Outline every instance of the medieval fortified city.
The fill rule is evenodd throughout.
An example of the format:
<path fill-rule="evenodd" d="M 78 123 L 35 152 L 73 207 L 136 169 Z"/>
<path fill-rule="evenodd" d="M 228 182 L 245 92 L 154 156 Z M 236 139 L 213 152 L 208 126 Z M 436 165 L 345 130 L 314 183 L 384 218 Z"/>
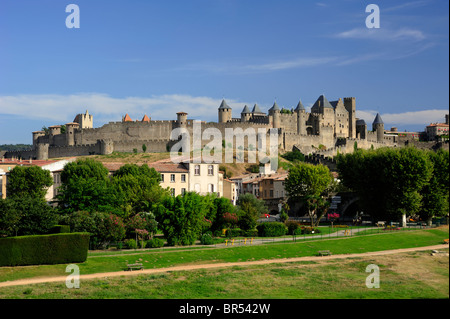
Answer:
<path fill-rule="evenodd" d="M 0 10 L 0 43 L 4 42 L 7 54 L 0 52 L 0 299 L 145 299 L 150 307 L 172 317 L 270 316 L 276 318 L 304 309 L 303 299 L 372 299 L 449 300 L 449 172 L 448 31 L 448 2 L 404 1 L 357 5 L 351 1 L 263 1 L 251 4 L 241 1 L 202 1 L 195 11 L 186 1 L 165 2 L 93 3 L 82 1 L 61 6 L 30 4 L 30 9 L 45 20 L 33 30 L 17 24 L 23 8 L 12 0 L 6 0 Z M 34 43 L 42 35 L 42 43 L 26 48 L 8 38 Z M 269 43 L 272 47 L 249 53 L 247 46 L 263 47 Z M 267 17 L 276 21 L 269 29 Z M 98 13 L 102 22 L 92 19 Z"/>
<path fill-rule="evenodd" d="M 218 122 L 200 122 L 202 130 L 216 128 L 226 137 L 225 128 L 238 129 L 233 136 L 247 135 L 246 130 L 250 128 L 256 130 L 263 129 L 266 135 L 270 135 L 270 129 L 277 129 L 278 136 L 277 147 L 282 151 L 291 151 L 294 147 L 304 154 L 318 154 L 334 156 L 338 150 L 343 153 L 352 152 L 355 142 L 363 149 L 386 147 L 393 147 L 399 144 L 398 136 L 385 134 L 384 123 L 378 113 L 369 127 L 363 119 L 356 119 L 356 97 L 340 98 L 335 101 L 330 101 L 322 94 L 310 109 L 308 113 L 300 100 L 295 108 L 281 110 L 276 101 L 266 115 L 256 103 L 251 110 L 246 104 L 238 118 L 232 118 L 232 107 L 223 99 L 218 109 Z M 168 152 L 173 145 L 172 131 L 177 128 L 185 128 L 192 137 L 194 121 L 188 119 L 188 114 L 181 111 L 176 114 L 176 121 L 155 120 L 144 114 L 141 120 L 132 120 L 127 113 L 120 122 L 111 122 L 95 129 L 93 115 L 87 111 L 83 114 L 76 115 L 73 121 L 65 124 L 65 132 L 61 133 L 61 125 L 48 126 L 48 131 L 38 131 L 32 132 L 33 149 L 26 151 L 8 152 L 3 156 L 16 158 L 45 160 L 50 158 L 102 154 L 110 154 L 114 152 L 132 152 L 134 148 L 140 150 L 144 142 L 148 152 Z M 201 148 L 210 141 L 201 140 Z M 400 135 L 400 144 L 409 138 L 403 139 Z M 246 142 L 245 149 L 250 146 Z"/>

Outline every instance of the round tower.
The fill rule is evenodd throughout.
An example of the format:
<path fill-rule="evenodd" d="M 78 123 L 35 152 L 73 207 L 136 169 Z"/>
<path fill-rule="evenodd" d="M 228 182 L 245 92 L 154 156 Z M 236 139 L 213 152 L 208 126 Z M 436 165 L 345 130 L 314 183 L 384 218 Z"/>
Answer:
<path fill-rule="evenodd" d="M 72 123 L 67 123 L 65 124 L 66 128 L 66 142 L 68 146 L 72 146 L 75 145 L 75 131 L 78 127 L 79 129 L 80 124 L 76 122 L 70 122 Z"/>
<path fill-rule="evenodd" d="M 218 114 L 218 122 L 221 123 L 226 123 L 232 119 L 232 111 L 231 107 L 229 107 L 225 101 L 226 100 L 222 100 L 220 107 L 219 105 Z"/>
<path fill-rule="evenodd" d="M 302 135 L 306 135 L 306 111 L 301 101 L 302 100 L 300 100 L 295 110 L 294 111 L 297 115 L 297 134 Z"/>
<path fill-rule="evenodd" d="M 377 133 L 377 142 L 383 142 L 384 138 L 384 124 L 379 113 L 378 112 L 373 123 L 372 124 L 372 130 Z"/>
<path fill-rule="evenodd" d="M 37 145 L 36 152 L 36 156 L 37 160 L 47 160 L 48 158 L 49 143 L 38 143 Z"/>
<path fill-rule="evenodd" d="M 246 104 L 242 112 L 241 113 L 241 122 L 248 122 L 250 120 L 251 114 L 250 110 Z"/>
<path fill-rule="evenodd" d="M 269 116 L 272 116 L 273 126 L 273 128 L 281 128 L 280 109 L 275 101 L 271 109 L 269 109 Z"/>
<path fill-rule="evenodd" d="M 44 136 L 45 136 L 45 132 L 43 131 L 34 131 L 36 132 L 32 132 L 33 136 L 33 149 L 35 150 L 37 149 L 38 141 L 39 137 Z"/>
<path fill-rule="evenodd" d="M 54 136 L 61 134 L 61 125 L 53 125 L 55 126 L 51 126 L 47 129 L 49 129 L 49 144 L 52 145 L 54 144 Z"/>
<path fill-rule="evenodd" d="M 184 112 L 178 112 L 177 115 L 177 124 L 179 128 L 186 128 L 187 122 L 187 116 L 188 114 Z"/>

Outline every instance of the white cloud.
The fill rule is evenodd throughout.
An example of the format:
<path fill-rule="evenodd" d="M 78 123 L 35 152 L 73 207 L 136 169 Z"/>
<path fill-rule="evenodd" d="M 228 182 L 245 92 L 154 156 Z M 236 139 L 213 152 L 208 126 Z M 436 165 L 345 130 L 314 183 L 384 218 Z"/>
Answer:
<path fill-rule="evenodd" d="M 133 120 L 141 120 L 145 113 L 154 120 L 167 120 L 176 119 L 176 113 L 182 111 L 187 112 L 189 118 L 210 121 L 217 121 L 217 110 L 222 100 L 209 97 L 196 97 L 188 95 L 172 94 L 147 97 L 134 97 L 116 98 L 102 93 L 80 93 L 69 95 L 60 95 L 56 94 L 38 95 L 29 94 L 13 96 L 0 96 L 0 114 L 14 115 L 30 119 L 40 118 L 54 120 L 56 124 L 62 124 L 73 120 L 76 114 L 83 113 L 87 110 L 94 115 L 94 125 L 111 121 L 120 121 L 127 112 Z M 239 113 L 246 103 L 231 99 L 227 99 L 227 103 Z"/>
<path fill-rule="evenodd" d="M 204 96 L 195 96 L 176 94 L 171 94 L 147 97 L 132 97 L 118 98 L 99 93 L 81 93 L 68 95 L 49 94 L 45 95 L 35 95 L 29 94 L 13 96 L 0 96 L 0 114 L 14 115 L 27 119 L 39 119 L 52 120 L 56 124 L 63 124 L 72 121 L 77 113 L 83 113 L 87 110 L 94 115 L 94 126 L 98 126 L 111 121 L 120 121 L 127 112 L 133 120 L 141 120 L 145 113 L 154 120 L 176 120 L 176 113 L 182 111 L 187 112 L 190 119 L 197 119 L 205 121 L 217 121 L 217 110 L 222 100 Z M 448 110 L 433 109 L 412 112 L 394 113 L 381 113 L 382 118 L 387 127 L 394 126 L 402 127 L 410 125 L 419 125 L 424 127 L 430 123 L 444 121 L 444 115 L 448 114 Z M 241 101 L 233 99 L 225 99 L 232 108 L 234 117 L 239 117 L 245 103 L 251 108 L 254 103 Z M 371 110 L 357 109 L 356 116 L 365 120 L 369 128 L 375 117 L 377 111 Z M 265 107 L 260 104 L 261 109 Z"/>
<path fill-rule="evenodd" d="M 389 129 L 391 126 L 406 127 L 404 126 L 419 125 L 417 126 L 423 125 L 423 129 L 425 129 L 425 126 L 431 123 L 443 122 L 445 114 L 448 114 L 448 110 L 443 110 L 433 109 L 431 110 L 426 110 L 410 112 L 396 113 L 384 113 L 380 114 L 382 119 L 385 124 L 385 129 Z M 369 129 L 371 129 L 372 122 L 375 118 L 377 111 L 369 110 L 356 110 L 356 117 L 364 119 Z"/>
<path fill-rule="evenodd" d="M 308 57 L 303 57 L 295 59 L 284 61 L 279 61 L 270 63 L 262 64 L 248 65 L 243 68 L 248 70 L 263 71 L 272 71 L 288 69 L 304 67 L 308 67 L 326 64 L 336 60 L 336 57 L 324 57 L 320 58 Z"/>
<path fill-rule="evenodd" d="M 241 64 L 235 63 L 213 62 L 192 63 L 184 66 L 172 69 L 172 71 L 202 71 L 225 74 L 252 74 L 262 72 L 278 71 L 283 70 L 308 67 L 312 67 L 327 64 L 337 60 L 339 58 L 333 56 L 321 57 L 305 56 L 301 57 L 286 59 L 279 59 L 272 61 L 263 62 L 255 64 Z"/>
<path fill-rule="evenodd" d="M 414 2 L 409 2 L 391 7 L 385 8 L 382 9 L 382 12 L 390 12 L 399 10 L 403 10 L 407 8 L 414 8 L 424 6 L 430 3 L 430 1 L 412 1 Z"/>
<path fill-rule="evenodd" d="M 379 28 L 371 28 L 373 29 L 365 28 L 357 28 L 349 30 L 335 34 L 335 38 L 352 39 L 362 39 L 384 41 L 397 41 L 401 40 L 410 41 L 421 41 L 426 39 L 426 35 L 422 31 L 414 29 L 407 28 L 403 28 L 398 30 L 393 30 L 384 26 Z"/>

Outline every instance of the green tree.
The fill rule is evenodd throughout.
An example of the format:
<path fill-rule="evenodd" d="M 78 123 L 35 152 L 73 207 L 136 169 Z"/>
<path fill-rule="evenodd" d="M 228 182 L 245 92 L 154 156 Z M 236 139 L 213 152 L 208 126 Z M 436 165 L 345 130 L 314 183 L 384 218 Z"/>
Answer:
<path fill-rule="evenodd" d="M 194 192 L 188 192 L 183 195 L 179 195 L 175 197 L 166 197 L 157 207 L 155 214 L 158 226 L 163 232 L 167 240 L 168 245 L 191 245 L 200 237 L 206 212 L 202 196 Z"/>
<path fill-rule="evenodd" d="M 161 201 L 162 197 L 169 196 L 169 192 L 161 187 L 159 183 L 161 178 L 159 173 L 154 168 L 150 168 L 145 164 L 141 166 L 134 164 L 127 164 L 118 169 L 111 179 L 112 188 L 115 190 L 121 209 L 125 212 L 125 217 L 135 214 L 142 211 L 152 211 L 155 204 Z"/>
<path fill-rule="evenodd" d="M 294 151 L 287 152 L 280 156 L 287 160 L 291 162 L 297 161 L 304 162 L 305 160 L 305 156 L 297 149 L 292 150 Z"/>
<path fill-rule="evenodd" d="M 428 224 L 431 224 L 432 218 L 435 217 L 442 217 L 448 215 L 449 207 L 449 152 L 441 149 L 436 152 L 428 152 L 429 159 L 433 165 L 433 173 L 429 181 L 422 189 L 420 193 L 422 196 L 422 208 L 419 214 L 423 220 L 427 220 Z"/>
<path fill-rule="evenodd" d="M 121 217 L 107 212 L 98 212 L 94 211 L 90 212 L 86 211 L 77 211 L 66 214 L 61 218 L 61 222 L 70 226 L 71 232 L 86 232 L 90 233 L 90 244 L 93 249 L 104 249 L 110 242 L 119 241 L 125 238 L 126 230 L 125 225 Z"/>
<path fill-rule="evenodd" d="M 285 181 L 285 188 L 290 200 L 303 202 L 307 207 L 311 222 L 311 227 L 317 227 L 320 221 L 320 219 L 326 212 L 329 205 L 325 199 L 328 195 L 333 185 L 333 179 L 327 166 L 321 165 L 314 165 L 306 163 L 298 162 L 290 168 L 288 176 Z"/>
<path fill-rule="evenodd" d="M 0 237 L 6 237 L 16 235 L 19 227 L 19 223 L 21 218 L 21 212 L 15 209 L 14 205 L 13 200 L 9 199 L 10 198 L 2 199 L 0 197 Z"/>
<path fill-rule="evenodd" d="M 16 230 L 18 235 L 34 235 L 45 234 L 57 223 L 58 217 L 54 208 L 41 199 L 34 197 L 24 197 L 19 199 L 17 198 L 10 199 L 12 204 L 13 210 L 19 214 L 20 218 Z"/>
<path fill-rule="evenodd" d="M 267 207 L 264 201 L 257 198 L 251 193 L 247 193 L 239 196 L 237 203 L 238 209 L 239 227 L 244 230 L 252 230 L 256 228 L 258 218 L 262 215 L 266 214 L 269 212 Z"/>
<path fill-rule="evenodd" d="M 11 170 L 8 178 L 7 191 L 7 197 L 18 198 L 29 197 L 38 198 L 45 201 L 45 196 L 49 187 L 53 185 L 53 180 L 48 170 L 45 170 L 38 166 L 17 166 Z"/>
<path fill-rule="evenodd" d="M 420 211 L 422 196 L 419 191 L 428 183 L 432 173 L 432 164 L 425 152 L 412 147 L 398 149 L 384 148 L 373 150 L 359 150 L 351 154 L 338 155 L 337 166 L 342 183 L 347 187 L 353 190 L 358 194 L 362 208 L 373 217 L 392 220 L 398 220 L 402 215 L 405 222 L 406 215 L 414 215 Z"/>
<path fill-rule="evenodd" d="M 224 219 L 224 214 L 229 213 L 231 214 L 236 213 L 236 208 L 229 199 L 222 197 L 217 197 L 214 201 L 214 208 L 215 206 L 214 216 L 210 216 L 213 214 L 211 214 L 205 218 L 207 218 L 212 221 L 212 229 L 215 230 L 222 230 L 227 222 Z"/>
<path fill-rule="evenodd" d="M 90 159 L 80 160 L 66 164 L 61 174 L 61 181 L 62 185 L 57 196 L 59 208 L 66 212 L 85 211 L 112 211 L 121 214 L 118 210 L 118 199 L 117 194 L 111 186 L 108 176 L 108 171 L 100 162 Z"/>

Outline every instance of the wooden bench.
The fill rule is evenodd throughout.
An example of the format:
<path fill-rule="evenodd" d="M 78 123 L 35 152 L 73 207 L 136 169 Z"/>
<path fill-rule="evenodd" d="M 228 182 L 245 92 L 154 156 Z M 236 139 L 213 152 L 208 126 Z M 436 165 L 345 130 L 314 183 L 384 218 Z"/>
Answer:
<path fill-rule="evenodd" d="M 132 271 L 134 269 L 139 270 L 143 270 L 144 268 L 142 263 L 136 263 L 134 264 L 127 264 L 127 268 L 129 268 L 126 270 Z"/>
<path fill-rule="evenodd" d="M 380 227 L 385 226 L 385 221 L 378 221 L 376 224 L 377 227 Z"/>
<path fill-rule="evenodd" d="M 319 256 L 330 256 L 331 254 L 332 253 L 328 250 L 320 250 L 322 251 L 318 251 Z"/>

